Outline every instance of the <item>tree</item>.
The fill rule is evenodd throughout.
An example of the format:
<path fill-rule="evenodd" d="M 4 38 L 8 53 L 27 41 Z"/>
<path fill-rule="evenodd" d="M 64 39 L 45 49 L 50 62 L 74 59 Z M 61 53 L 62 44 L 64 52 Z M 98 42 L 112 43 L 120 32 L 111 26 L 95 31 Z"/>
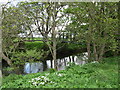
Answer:
<path fill-rule="evenodd" d="M 93 8 L 97 8 L 92 10 L 95 10 L 91 12 L 91 18 L 95 23 L 94 24 L 95 26 L 93 27 L 92 34 L 93 32 L 92 37 L 93 51 L 94 59 L 97 61 L 101 61 L 105 52 L 111 50 L 116 50 L 117 46 L 117 43 L 115 38 L 117 30 L 118 30 L 117 27 L 116 23 L 118 22 L 117 15 L 115 12 L 115 11 L 117 8 L 117 7 L 116 3 L 108 3 L 100 2 L 102 3 L 97 3 L 93 4 Z M 110 8 L 110 6 L 114 6 L 112 11 Z M 99 4 L 97 5 L 95 7 L 95 4 Z M 95 22 L 96 20 L 98 22 Z M 115 13 L 112 13 L 113 12 Z"/>
<path fill-rule="evenodd" d="M 6 6 L 8 5 L 4 6 L 3 12 L 4 16 L 2 23 L 3 35 L 3 47 L 2 45 L 3 51 L 2 56 L 5 61 L 8 61 L 6 62 L 10 65 L 12 65 L 12 62 L 11 57 L 13 56 L 11 56 L 13 52 L 15 52 L 19 46 L 21 42 L 24 42 L 25 38 L 22 37 L 21 38 L 19 34 L 27 32 L 25 31 L 27 30 L 31 30 L 31 24 L 29 18 L 24 15 L 22 11 L 23 11 L 21 7 L 17 8 L 16 6 Z M 26 36 L 27 37 L 31 35 L 31 32 Z M 9 42 L 9 46 L 8 44 Z"/>
<path fill-rule="evenodd" d="M 13 12 L 15 12 L 13 8 L 11 7 L 7 8 L 7 6 L 4 6 L 3 13 L 4 17 L 2 21 L 2 30 L 3 28 L 2 32 L 3 32 L 2 36 L 3 40 L 3 44 L 2 49 L 3 47 L 2 55 L 3 59 L 10 65 L 12 64 L 12 60 L 11 62 L 10 57 L 11 52 L 15 51 L 18 46 L 20 42 L 19 42 L 21 38 L 19 37 L 18 36 L 19 32 L 20 34 L 20 29 L 21 29 L 20 25 L 17 25 L 21 23 L 17 23 L 17 18 L 18 18 L 16 14 L 16 16 L 12 16 L 14 15 Z M 18 42 L 15 41 L 18 40 Z M 9 42 L 9 46 L 8 44 Z"/>
<path fill-rule="evenodd" d="M 1 27 L 2 21 L 2 7 L 0 3 L 0 87 L 2 83 L 2 31 Z"/>
<path fill-rule="evenodd" d="M 63 8 L 64 4 L 56 2 L 49 2 L 45 3 L 31 2 L 32 3 L 27 2 L 25 3 L 20 3 L 20 6 L 22 6 L 25 12 L 24 11 L 24 15 L 28 15 L 26 16 L 29 17 L 31 20 L 31 22 L 34 22 L 34 26 L 37 28 L 33 31 L 40 32 L 40 34 L 41 34 L 43 38 L 43 42 L 47 44 L 48 46 L 54 61 L 54 66 L 55 64 L 54 68 L 57 69 L 57 64 L 56 55 L 57 47 L 56 47 L 58 42 L 60 42 L 57 38 L 58 32 L 57 28 L 59 27 L 59 24 L 62 19 L 65 15 L 62 13 L 61 12 Z M 60 33 L 60 30 L 59 31 Z"/>
<path fill-rule="evenodd" d="M 115 12 L 117 10 L 117 6 L 116 3 L 105 3 L 99 2 L 101 3 L 96 2 L 94 3 L 90 2 L 92 3 L 74 3 L 71 5 L 69 7 L 66 12 L 69 13 L 73 15 L 72 24 L 73 25 L 79 27 L 77 28 L 79 32 L 79 33 L 78 37 L 81 38 L 80 40 L 84 39 L 86 43 L 87 47 L 88 56 L 88 60 L 95 60 L 99 61 L 103 59 L 102 58 L 105 52 L 111 50 L 116 50 L 117 45 L 115 37 L 117 30 L 117 24 L 116 26 L 117 21 L 118 21 L 116 17 L 118 15 Z M 82 30 L 82 23 L 86 23 L 86 25 L 87 29 L 83 28 Z M 110 7 L 113 6 L 115 7 L 111 10 Z M 78 23 L 73 22 L 75 21 L 78 21 Z M 111 12 L 114 12 L 114 13 L 111 14 Z M 74 27 L 73 30 L 75 29 Z"/>

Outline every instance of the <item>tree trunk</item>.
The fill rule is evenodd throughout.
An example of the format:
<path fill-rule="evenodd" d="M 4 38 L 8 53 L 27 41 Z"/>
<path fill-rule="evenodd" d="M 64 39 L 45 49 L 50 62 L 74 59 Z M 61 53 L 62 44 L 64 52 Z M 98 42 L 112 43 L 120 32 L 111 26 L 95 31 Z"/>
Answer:
<path fill-rule="evenodd" d="M 88 63 L 91 59 L 91 55 L 90 46 L 90 41 L 87 42 L 87 46 L 88 58 Z"/>
<path fill-rule="evenodd" d="M 73 55 L 72 57 L 72 61 L 75 62 L 74 57 Z"/>
<path fill-rule="evenodd" d="M 63 31 L 63 39 L 64 41 L 64 36 L 65 36 Z"/>
<path fill-rule="evenodd" d="M 56 52 L 56 44 L 57 43 L 53 42 L 53 57 L 54 63 L 54 67 L 57 71 L 57 65 Z"/>
<path fill-rule="evenodd" d="M 69 57 L 69 61 L 72 62 L 70 55 Z"/>
<path fill-rule="evenodd" d="M 46 71 L 47 69 L 47 64 L 46 60 L 43 60 L 42 64 L 43 62 L 43 71 Z"/>
<path fill-rule="evenodd" d="M 59 32 L 59 40 L 61 40 L 61 36 Z"/>
<path fill-rule="evenodd" d="M 70 33 L 70 41 L 72 41 L 72 33 Z"/>
<path fill-rule="evenodd" d="M 55 21 L 54 23 L 52 33 L 52 40 L 53 38 L 52 42 L 53 40 L 52 44 L 53 42 L 52 51 L 53 51 L 52 55 L 54 63 L 54 67 L 57 71 L 57 65 L 56 52 L 56 42 L 57 44 L 56 38 L 55 25 Z"/>
<path fill-rule="evenodd" d="M 66 67 L 66 59 L 64 57 L 63 61 L 64 59 L 64 64 Z"/>
<path fill-rule="evenodd" d="M 101 48 L 99 57 L 98 61 L 101 61 L 103 57 L 105 46 L 105 44 L 103 44 Z"/>
<path fill-rule="evenodd" d="M 53 39 L 52 37 L 53 41 L 53 49 L 52 47 L 53 55 L 52 53 L 54 62 L 54 67 L 57 71 L 58 67 L 57 69 L 57 64 L 56 51 L 57 51 L 56 48 L 57 43 L 56 36 L 56 29 L 55 31 L 56 24 L 56 20 L 55 22 L 57 14 L 56 7 L 56 3 L 54 3 L 53 10 L 53 22 L 52 33 L 53 37 L 52 35 Z"/>
<path fill-rule="evenodd" d="M 69 38 L 69 34 L 67 32 L 66 34 L 66 40 L 70 39 Z"/>
<path fill-rule="evenodd" d="M 95 59 L 97 61 L 98 61 L 98 57 L 96 44 L 94 42 L 93 47 Z"/>
<path fill-rule="evenodd" d="M 31 62 L 30 65 L 30 73 L 32 73 L 31 66 Z"/>
<path fill-rule="evenodd" d="M 1 56 L 8 64 L 9 65 L 11 66 L 12 62 L 7 56 L 6 57 L 4 53 L 0 54 L 1 55 L 3 56 Z"/>
<path fill-rule="evenodd" d="M 51 68 L 53 68 L 53 64 L 52 61 L 54 60 L 50 60 L 51 64 Z"/>
<path fill-rule="evenodd" d="M 0 87 L 2 83 L 2 28 L 1 30 L 2 22 L 2 7 L 0 3 Z"/>

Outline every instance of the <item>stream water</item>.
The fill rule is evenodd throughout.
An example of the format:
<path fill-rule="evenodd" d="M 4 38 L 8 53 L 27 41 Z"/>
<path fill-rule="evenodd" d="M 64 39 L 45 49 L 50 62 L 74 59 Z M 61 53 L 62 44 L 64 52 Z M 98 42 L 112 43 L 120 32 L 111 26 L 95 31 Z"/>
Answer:
<path fill-rule="evenodd" d="M 67 62 L 72 62 L 70 63 L 74 62 L 76 65 L 81 65 L 86 63 L 88 53 L 86 52 L 84 53 L 73 56 L 65 57 L 61 59 L 57 59 L 58 63 L 58 70 L 64 70 L 66 66 L 69 66 L 69 63 Z M 43 64 L 40 62 L 35 62 L 33 63 L 26 63 L 24 67 L 24 73 L 33 73 L 42 72 L 43 70 Z M 47 68 L 51 68 L 51 61 L 49 60 L 47 60 Z M 52 61 L 53 65 L 54 68 L 54 61 Z"/>

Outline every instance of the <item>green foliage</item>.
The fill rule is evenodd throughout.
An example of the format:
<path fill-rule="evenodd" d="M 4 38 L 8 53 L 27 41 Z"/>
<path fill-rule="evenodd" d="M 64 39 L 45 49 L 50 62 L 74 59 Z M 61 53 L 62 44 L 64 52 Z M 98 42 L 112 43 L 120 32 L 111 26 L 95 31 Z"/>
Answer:
<path fill-rule="evenodd" d="M 66 66 L 66 69 L 68 69 L 76 65 L 74 64 L 76 63 L 72 62 L 74 63 L 68 62 L 68 66 Z"/>
<path fill-rule="evenodd" d="M 88 57 L 95 58 L 97 57 L 100 60 L 104 53 L 104 52 L 109 51 L 117 51 L 118 45 L 118 43 L 116 39 L 117 38 L 118 28 L 118 24 L 115 23 L 118 23 L 117 12 L 115 12 L 117 9 L 117 3 L 101 3 L 103 2 L 97 3 L 98 2 L 92 3 L 92 2 L 90 3 L 73 3 L 69 4 L 68 8 L 65 9 L 64 12 L 69 15 L 69 14 L 73 14 L 71 16 L 71 22 L 66 28 L 67 32 L 74 34 L 74 35 L 77 40 L 78 41 L 82 41 L 82 40 L 86 41 L 86 45 L 89 42 L 91 46 L 89 47 L 92 48 L 94 47 L 94 49 L 89 51 L 91 51 L 91 56 Z M 113 7 L 112 9 L 110 8 Z M 93 56 L 92 54 L 93 51 Z M 78 33 L 75 33 L 76 32 Z M 94 55 L 95 54 L 97 55 Z"/>
<path fill-rule="evenodd" d="M 97 51 L 95 56 L 102 56 L 102 51 L 104 52 L 112 50 L 112 51 L 116 51 L 118 44 L 116 41 L 117 36 L 116 35 L 117 31 L 117 27 L 118 27 L 116 23 L 118 22 L 116 9 L 117 5 L 116 3 L 74 3 L 68 4 L 68 8 L 64 10 L 63 5 L 59 3 L 55 10 L 58 10 L 58 13 L 62 13 L 62 10 L 64 13 L 62 14 L 68 13 L 71 18 L 70 19 L 71 22 L 68 25 L 65 32 L 68 33 L 67 38 L 68 36 L 67 40 L 81 42 L 85 41 L 86 43 L 90 40 L 91 47 L 92 49 L 94 45 L 94 55 L 96 50 Z M 55 88 L 53 87 L 60 88 L 97 88 L 101 87 L 106 88 L 116 88 L 117 84 L 118 72 L 117 73 L 118 66 L 117 62 L 118 58 L 109 58 L 100 63 L 90 63 L 83 66 L 81 66 L 75 65 L 70 63 L 70 66 L 65 70 L 59 71 L 57 72 L 56 73 L 54 69 L 50 69 L 49 74 L 50 72 L 50 74 L 46 76 L 46 73 L 31 74 L 23 76 L 21 75 L 11 75 L 7 77 L 3 80 L 3 88 L 32 88 L 36 87 L 43 88 Z M 20 3 L 16 6 L 12 6 L 4 9 L 4 16 L 2 30 L 3 28 L 3 51 L 6 52 L 7 56 L 12 53 L 12 59 L 11 57 L 11 59 L 14 65 L 17 66 L 24 65 L 25 62 L 32 62 L 36 59 L 40 59 L 42 57 L 43 53 L 41 49 L 45 46 L 41 41 L 39 42 L 25 42 L 25 48 L 27 49 L 26 52 L 17 52 L 13 53 L 11 52 L 14 51 L 16 45 L 14 41 L 24 39 L 19 37 L 18 38 L 18 34 L 23 33 L 27 30 L 31 30 L 33 23 L 34 25 L 37 21 L 43 24 L 43 30 L 48 28 L 44 27 L 45 26 L 49 26 L 49 28 L 53 28 L 51 27 L 50 27 L 52 22 L 51 21 L 52 15 L 54 15 L 54 9 L 50 9 L 55 7 L 52 3 L 47 3 L 30 2 Z M 66 51 L 68 50 L 72 51 L 76 50 L 79 48 L 87 47 L 84 45 L 69 44 L 62 50 Z M 60 21 L 59 23 L 59 19 L 56 24 L 64 24 L 65 19 L 60 18 L 59 17 Z M 9 68 L 8 71 L 14 70 Z M 80 25 L 84 23 L 86 23 L 86 25 Z M 47 81 L 46 79 L 42 77 L 47 77 Z M 45 35 L 46 36 L 46 32 L 43 32 Z M 40 51 L 41 50 L 41 52 L 37 52 L 36 50 Z M 63 9 L 59 11 L 60 8 Z M 48 12 L 47 16 L 46 12 Z M 46 55 L 45 53 L 43 57 Z M 38 24 L 35 25 L 39 26 Z M 110 7 L 113 6 L 112 8 Z M 102 49 L 103 46 L 103 51 Z M 53 82 L 55 83 L 50 83 Z"/>
<path fill-rule="evenodd" d="M 51 73 L 55 72 L 56 70 L 52 68 L 51 67 L 48 71 Z"/>
<path fill-rule="evenodd" d="M 74 44 L 70 43 L 72 44 L 68 44 L 67 48 L 73 50 L 77 50 L 79 48 L 83 48 L 87 46 L 83 43 L 78 44 Z"/>
<path fill-rule="evenodd" d="M 2 88 L 118 88 L 118 61 L 120 58 L 120 57 L 113 57 L 111 58 L 107 58 L 102 61 L 103 62 L 97 63 L 89 63 L 81 66 L 79 65 L 75 65 L 70 68 L 66 70 L 64 70 L 53 72 L 50 73 L 49 71 L 45 72 L 37 73 L 30 74 L 22 76 L 23 75 L 13 75 L 13 74 L 6 77 L 5 76 L 3 80 L 3 84 Z"/>
<path fill-rule="evenodd" d="M 43 42 L 39 41 L 34 41 L 36 42 L 25 42 L 25 47 L 26 49 L 30 50 L 33 49 L 31 50 L 35 49 L 39 49 L 38 50 L 42 48 L 44 46 Z"/>
<path fill-rule="evenodd" d="M 13 53 L 13 57 L 11 59 L 13 63 L 13 65 L 24 65 L 25 62 L 32 62 L 36 60 L 34 59 L 40 59 L 42 56 L 44 52 L 43 50 L 42 50 L 38 52 L 35 50 L 28 50 L 25 52 L 15 52 Z"/>
<path fill-rule="evenodd" d="M 7 68 L 3 68 L 3 72 L 4 70 L 7 71 L 13 71 L 15 69 L 12 67 L 5 67 Z"/>

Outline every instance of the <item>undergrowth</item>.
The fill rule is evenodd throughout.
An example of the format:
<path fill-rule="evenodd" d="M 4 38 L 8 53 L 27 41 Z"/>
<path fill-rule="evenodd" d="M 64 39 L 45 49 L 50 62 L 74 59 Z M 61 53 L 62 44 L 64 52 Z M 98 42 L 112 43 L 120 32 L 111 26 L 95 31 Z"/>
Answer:
<path fill-rule="evenodd" d="M 101 63 L 90 63 L 80 66 L 82 65 L 73 65 L 73 66 L 68 68 L 65 70 L 58 71 L 52 72 L 48 71 L 39 73 L 28 74 L 23 76 L 24 75 L 18 75 L 12 74 L 6 77 L 4 77 L 3 82 L 2 88 L 117 88 L 118 86 L 118 61 L 120 58 L 120 57 L 113 57 L 109 58 L 105 58 Z"/>

